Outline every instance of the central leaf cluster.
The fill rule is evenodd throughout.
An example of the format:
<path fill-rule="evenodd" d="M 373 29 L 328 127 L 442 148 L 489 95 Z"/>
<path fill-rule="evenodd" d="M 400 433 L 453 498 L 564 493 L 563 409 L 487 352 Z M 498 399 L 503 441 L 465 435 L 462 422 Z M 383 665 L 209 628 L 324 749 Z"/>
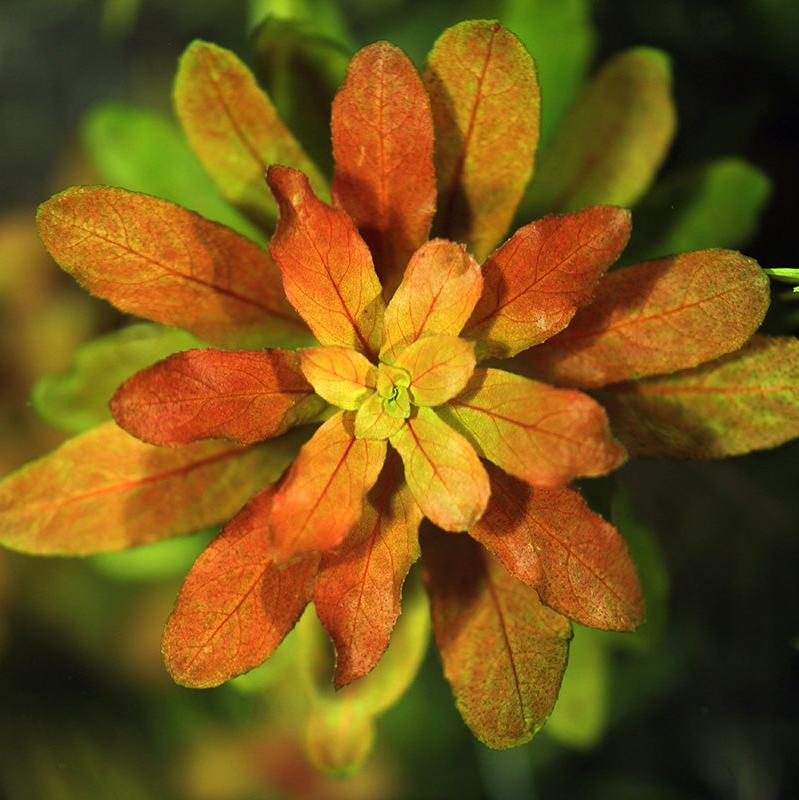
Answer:
<path fill-rule="evenodd" d="M 391 417 L 405 419 L 409 417 L 411 412 L 411 400 L 409 390 L 411 378 L 407 370 L 381 362 L 378 366 L 376 389 L 377 393 L 382 399 L 384 413 Z"/>

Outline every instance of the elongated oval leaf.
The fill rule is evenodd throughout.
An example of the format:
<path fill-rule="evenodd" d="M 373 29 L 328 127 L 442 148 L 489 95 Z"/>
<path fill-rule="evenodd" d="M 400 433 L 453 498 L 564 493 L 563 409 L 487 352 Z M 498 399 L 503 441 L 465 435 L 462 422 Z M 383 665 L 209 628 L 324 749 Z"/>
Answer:
<path fill-rule="evenodd" d="M 400 285 L 386 308 L 384 324 L 383 343 L 379 358 L 390 363 L 395 361 L 403 349 L 423 336 L 437 334 L 458 335 L 469 318 L 481 294 L 483 282 L 479 265 L 461 246 L 445 240 L 429 241 L 413 255 Z"/>
<path fill-rule="evenodd" d="M 268 520 L 275 488 L 270 486 L 255 495 L 200 555 L 186 577 L 164 633 L 163 650 L 166 666 L 176 682 L 196 689 L 215 686 L 258 665 L 271 655 L 299 617 L 311 597 L 319 556 L 307 556 L 281 568 L 269 557 Z"/>
<path fill-rule="evenodd" d="M 183 328 L 214 345 L 255 347 L 311 341 L 306 328 L 282 295 L 279 273 L 267 252 L 233 231 L 168 202 L 145 195 L 106 187 L 74 187 L 54 196 L 39 207 L 37 222 L 40 235 L 51 256 L 90 292 L 107 300 L 124 312 Z"/>
<path fill-rule="evenodd" d="M 387 299 L 398 286 L 411 254 L 426 241 L 435 209 L 436 195 L 436 177 L 433 161 L 433 124 L 429 98 L 413 65 L 401 50 L 386 42 L 378 42 L 359 51 L 350 63 L 346 78 L 333 103 L 331 124 L 335 167 L 332 192 L 336 203 L 350 214 L 371 249 Z"/>
<path fill-rule="evenodd" d="M 602 400 L 607 407 L 614 429 L 633 455 L 682 458 L 718 458 L 776 446 L 799 436 L 799 340 L 791 337 L 769 337 L 756 335 L 741 350 L 694 369 L 667 376 L 614 386 L 603 392 Z"/>
<path fill-rule="evenodd" d="M 477 350 L 480 357 L 508 357 L 546 340 L 567 326 L 577 309 L 591 299 L 597 281 L 609 266 L 617 260 L 629 238 L 631 226 L 629 211 L 609 206 L 596 206 L 576 213 L 560 216 L 552 215 L 523 227 L 487 259 L 482 269 L 484 284 L 483 293 L 464 331 L 464 336 L 477 339 Z"/>
<path fill-rule="evenodd" d="M 326 192 L 325 181 L 278 116 L 270 100 L 259 87 L 249 69 L 231 52 L 208 42 L 194 41 L 181 56 L 174 87 L 174 96 L 176 111 L 192 148 L 225 197 L 250 217 L 269 228 L 274 224 L 277 209 L 263 182 L 268 166 L 277 163 L 301 169 L 311 180 L 316 190 L 324 196 Z"/>
<path fill-rule="evenodd" d="M 494 554 L 512 575 L 536 589 L 542 601 L 550 607 L 584 625 L 613 630 L 632 630 L 643 621 L 644 607 L 641 587 L 624 539 L 612 525 L 590 510 L 578 492 L 567 487 L 552 489 L 531 486 L 490 465 L 491 499 L 484 515 L 470 530 L 471 535 Z"/>
<path fill-rule="evenodd" d="M 441 416 L 472 443 L 480 455 L 492 461 L 506 471 L 533 484 L 545 486 L 560 486 L 576 477 L 602 475 L 620 466 L 626 458 L 625 450 L 612 436 L 604 410 L 596 401 L 581 392 L 559 389 L 500 370 L 477 369 L 465 390 L 440 410 Z"/>
<path fill-rule="evenodd" d="M 550 144 L 542 154 L 536 176 L 525 204 L 526 215 L 535 217 L 545 213 L 569 211 L 601 203 L 628 207 L 634 204 L 648 187 L 667 152 L 675 130 L 676 117 L 671 91 L 671 73 L 668 57 L 659 50 L 640 47 L 625 51 L 611 59 L 594 77 L 564 117 Z"/>
<path fill-rule="evenodd" d="M 340 548 L 323 555 L 314 592 L 314 604 L 321 622 L 330 635 L 336 648 L 335 684 L 338 688 L 366 675 L 377 663 L 388 645 L 390 636 L 400 612 L 402 587 L 409 569 L 419 555 L 418 534 L 421 512 L 405 484 L 399 457 L 394 453 L 389 457 L 379 480 L 365 500 L 362 515 L 355 528 Z"/>
<path fill-rule="evenodd" d="M 324 409 L 325 405 L 302 375 L 298 354 L 285 350 L 269 350 L 257 352 L 198 349 L 174 355 L 136 374 L 119 389 L 111 400 L 111 410 L 118 424 L 137 438 L 158 445 L 180 445 L 207 438 L 219 438 L 250 444 L 282 434 L 291 427 L 310 421 Z"/>
<path fill-rule="evenodd" d="M 532 172 L 539 133 L 540 95 L 534 64 L 521 42 L 496 21 L 464 21 L 445 31 L 436 42 L 428 58 L 424 73 L 424 82 L 431 100 L 435 130 L 435 158 L 440 199 L 435 228 L 444 236 L 465 243 L 478 260 L 482 261 L 504 235 Z"/>
<path fill-rule="evenodd" d="M 200 346 L 200 342 L 185 331 L 147 323 L 141 323 L 128 326 L 90 341 L 78 348 L 68 372 L 62 375 L 45 375 L 38 379 L 32 390 L 31 403 L 38 414 L 49 423 L 69 433 L 80 433 L 110 419 L 111 415 L 108 404 L 115 390 L 129 377 L 140 370 L 174 353 Z"/>
<path fill-rule="evenodd" d="M 360 439 L 373 439 L 380 440 L 387 439 L 398 431 L 404 424 L 404 418 L 400 416 L 393 416 L 387 413 L 385 399 L 375 392 L 363 402 L 356 413 L 354 429 L 356 437 Z"/>
<path fill-rule="evenodd" d="M 352 349 L 342 347 L 325 346 L 305 349 L 300 352 L 301 370 L 318 395 L 339 408 L 354 410 L 373 392 L 376 381 L 376 369 L 363 355 Z"/>
<path fill-rule="evenodd" d="M 582 387 L 598 387 L 612 383 L 689 368 L 740 348 L 761 324 L 769 303 L 768 279 L 756 262 L 734 251 L 710 249 L 647 262 L 610 273 L 600 282 L 593 302 L 581 309 L 564 332 L 519 357 L 524 372 L 559 385 Z"/>
<path fill-rule="evenodd" d="M 275 559 L 282 564 L 298 554 L 314 550 L 323 551 L 337 546 L 354 527 L 361 516 L 364 498 L 379 476 L 386 454 L 386 442 L 355 439 L 353 415 L 339 412 L 324 423 L 300 452 L 275 497 L 270 518 L 271 540 Z"/>
<path fill-rule="evenodd" d="M 447 536 L 434 532 L 422 539 L 426 584 L 431 597 L 433 631 L 446 676 L 452 687 L 458 709 L 475 736 L 491 748 L 509 748 L 527 741 L 541 728 L 554 705 L 566 666 L 570 629 L 569 620 L 542 605 L 535 591 L 512 577 L 475 542 L 466 536 Z"/>
<path fill-rule="evenodd" d="M 466 385 L 475 367 L 474 347 L 472 343 L 454 336 L 435 335 L 419 339 L 403 351 L 397 360 L 396 365 L 407 370 L 410 376 L 409 393 L 414 404 L 422 406 L 439 406 L 462 391 Z"/>
<path fill-rule="evenodd" d="M 221 522 L 233 515 L 254 492 L 277 479 L 298 450 L 302 434 L 290 434 L 269 444 L 247 449 L 220 442 L 202 442 L 171 450 L 144 444 L 110 421 L 61 445 L 58 449 L 7 477 L 0 485 L 0 544 L 12 549 L 39 554 L 81 555 L 123 549 L 189 533 Z"/>
<path fill-rule="evenodd" d="M 270 250 L 281 271 L 286 297 L 302 316 L 322 344 L 353 348 L 370 357 L 379 351 L 384 309 L 381 286 L 376 274 L 369 249 L 346 214 L 323 203 L 315 196 L 307 179 L 301 172 L 281 166 L 272 166 L 268 172 L 268 183 L 280 206 L 280 221 L 270 244 Z"/>
<path fill-rule="evenodd" d="M 441 420 L 432 409 L 418 408 L 399 431 L 390 437 L 391 443 L 401 456 L 404 464 L 406 481 L 424 515 L 444 530 L 453 531 L 467 530 L 482 514 L 485 509 L 490 491 L 487 474 L 479 459 L 467 440 Z"/>

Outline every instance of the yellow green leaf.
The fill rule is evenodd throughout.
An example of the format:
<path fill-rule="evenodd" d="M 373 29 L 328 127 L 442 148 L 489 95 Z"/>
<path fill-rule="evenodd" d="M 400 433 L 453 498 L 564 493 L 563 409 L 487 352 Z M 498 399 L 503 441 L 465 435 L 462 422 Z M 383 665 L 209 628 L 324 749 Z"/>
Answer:
<path fill-rule="evenodd" d="M 318 395 L 331 404 L 343 409 L 356 410 L 374 390 L 377 370 L 362 354 L 349 348 L 334 346 L 323 346 L 304 349 L 299 352 L 302 371 Z"/>
<path fill-rule="evenodd" d="M 418 339 L 404 350 L 396 361 L 396 366 L 407 370 L 410 377 L 409 391 L 412 402 L 420 406 L 438 406 L 458 394 L 463 390 L 472 374 L 476 363 L 473 343 L 454 336 L 434 335 Z"/>

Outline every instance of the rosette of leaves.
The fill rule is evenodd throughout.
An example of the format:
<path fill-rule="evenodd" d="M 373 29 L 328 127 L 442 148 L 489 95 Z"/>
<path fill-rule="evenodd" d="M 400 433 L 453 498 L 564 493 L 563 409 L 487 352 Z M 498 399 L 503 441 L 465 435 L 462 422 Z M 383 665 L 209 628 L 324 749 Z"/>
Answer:
<path fill-rule="evenodd" d="M 180 61 L 175 103 L 189 143 L 228 201 L 259 226 L 278 225 L 267 248 L 166 200 L 108 187 L 73 187 L 43 203 L 38 218 L 41 238 L 58 263 L 90 291 L 125 312 L 185 330 L 209 345 L 170 356 L 126 380 L 110 402 L 115 421 L 102 424 L 13 475 L 0 486 L 0 541 L 8 547 L 39 554 L 83 554 L 132 547 L 230 520 L 188 574 L 164 634 L 165 661 L 176 682 L 195 687 L 215 686 L 268 659 L 311 600 L 336 649 L 335 686 L 362 681 L 381 659 L 401 610 L 402 583 L 421 550 L 435 639 L 460 712 L 477 737 L 494 748 L 528 741 L 552 710 L 566 663 L 571 620 L 605 630 L 632 631 L 645 617 L 640 585 L 623 538 L 569 486 L 574 479 L 608 474 L 632 455 L 708 458 L 774 446 L 799 434 L 796 339 L 754 335 L 769 305 L 768 279 L 757 263 L 735 251 L 704 248 L 608 272 L 631 236 L 631 214 L 617 205 L 591 205 L 592 192 L 641 191 L 668 145 L 673 117 L 669 104 L 656 103 L 654 140 L 604 162 L 581 133 L 611 93 L 598 91 L 572 113 L 571 134 L 551 148 L 538 196 L 563 211 L 529 222 L 503 241 L 534 168 L 539 126 L 539 90 L 534 64 L 519 40 L 495 21 L 472 21 L 453 26 L 437 40 L 421 78 L 401 51 L 384 41 L 357 52 L 331 108 L 334 172 L 331 188 L 285 126 L 247 68 L 231 53 L 208 43 L 193 43 Z"/>

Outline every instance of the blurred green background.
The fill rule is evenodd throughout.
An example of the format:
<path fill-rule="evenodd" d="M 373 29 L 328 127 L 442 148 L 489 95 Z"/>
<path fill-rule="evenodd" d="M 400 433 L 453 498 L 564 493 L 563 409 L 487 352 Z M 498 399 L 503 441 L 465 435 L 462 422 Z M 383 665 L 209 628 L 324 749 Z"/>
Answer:
<path fill-rule="evenodd" d="M 307 764 L 289 648 L 269 669 L 234 685 L 202 692 L 173 687 L 160 664 L 160 633 L 182 575 L 208 534 L 137 553 L 82 560 L 36 559 L 0 552 L 0 799 L 5 800 L 115 799 L 258 800 L 265 798 L 595 798 L 617 800 L 700 798 L 777 799 L 799 797 L 799 558 L 799 445 L 720 463 L 633 462 L 610 481 L 585 487 L 594 504 L 621 527 L 642 570 L 650 621 L 631 638 L 578 629 L 561 698 L 550 724 L 532 743 L 512 751 L 492 752 L 475 742 L 459 719 L 432 649 L 408 695 L 379 720 L 376 748 L 356 777 L 345 780 L 323 776 Z M 0 11 L 0 347 L 4 362 L 0 395 L 0 470 L 4 474 L 55 445 L 65 436 L 36 418 L 27 401 L 37 377 L 66 371 L 76 346 L 123 323 L 112 310 L 84 296 L 52 263 L 36 240 L 32 217 L 37 203 L 68 184 L 126 177 L 126 151 L 140 164 L 136 123 L 115 101 L 170 115 L 170 85 L 178 54 L 196 36 L 217 42 L 250 59 L 256 23 L 271 14 L 263 73 L 284 115 L 305 130 L 304 144 L 323 161 L 328 132 L 318 121 L 348 55 L 363 44 L 385 38 L 402 46 L 418 65 L 443 27 L 469 17 L 499 17 L 522 37 L 539 61 L 544 93 L 544 136 L 548 136 L 585 77 L 612 54 L 639 43 L 662 48 L 672 56 L 680 128 L 656 189 L 645 197 L 634 220 L 641 231 L 640 248 L 663 239 L 671 222 L 687 215 L 700 199 L 730 211 L 702 234 L 737 242 L 765 267 L 797 266 L 795 240 L 799 165 L 799 5 L 793 0 L 464 0 L 104 0 L 1 0 Z M 767 331 L 796 334 L 799 326 L 796 308 L 777 286 Z M 706 165 L 728 157 L 745 178 L 728 183 Z M 309 57 L 296 62 L 291 37 L 308 35 L 318 44 Z"/>

